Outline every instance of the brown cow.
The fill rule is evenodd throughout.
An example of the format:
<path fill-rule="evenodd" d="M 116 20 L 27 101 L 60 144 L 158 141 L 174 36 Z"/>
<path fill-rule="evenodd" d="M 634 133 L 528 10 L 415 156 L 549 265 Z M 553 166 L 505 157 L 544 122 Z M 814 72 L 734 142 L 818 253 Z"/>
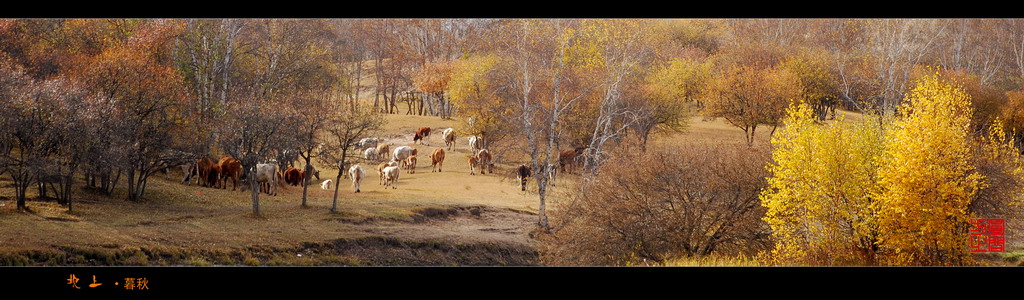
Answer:
<path fill-rule="evenodd" d="M 574 149 L 561 151 L 559 155 L 559 162 L 560 168 L 562 172 L 566 172 L 567 165 L 571 170 L 576 165 L 580 156 L 584 153 L 587 148 L 585 147 L 577 147 Z"/>
<path fill-rule="evenodd" d="M 430 130 L 432 130 L 428 127 L 422 127 L 418 129 L 417 129 L 415 133 L 414 132 L 414 137 L 413 139 L 415 144 L 421 140 L 425 140 L 430 134 Z"/>
<path fill-rule="evenodd" d="M 437 148 L 431 153 L 432 167 L 432 171 L 433 173 L 436 165 L 437 172 L 442 172 L 442 165 L 445 158 L 445 152 L 443 148 Z"/>
<path fill-rule="evenodd" d="M 226 184 L 229 177 L 232 181 L 233 185 L 233 191 L 237 190 L 237 187 L 242 170 L 240 161 L 230 156 L 224 156 L 220 159 L 219 163 L 221 170 L 221 176 L 223 183 L 223 188 L 226 189 Z"/>
<path fill-rule="evenodd" d="M 207 186 L 210 181 L 209 176 L 212 165 L 217 164 L 212 158 L 204 157 L 196 162 L 196 166 L 195 170 L 196 174 L 196 185 Z"/>
<path fill-rule="evenodd" d="M 477 162 L 480 166 L 481 174 L 494 173 L 493 168 L 492 156 L 487 149 L 482 149 L 476 154 Z M 486 167 L 486 173 L 484 172 Z"/>
<path fill-rule="evenodd" d="M 377 153 L 379 159 L 385 159 L 389 158 L 390 153 L 390 145 L 388 144 L 382 144 L 384 143 L 377 145 L 376 149 L 376 153 Z"/>
<path fill-rule="evenodd" d="M 417 165 L 417 159 L 415 155 L 409 157 L 403 162 L 403 166 L 402 167 L 406 168 L 408 173 L 411 174 L 415 173 L 416 163 Z"/>
<path fill-rule="evenodd" d="M 207 182 L 208 186 L 215 188 L 219 188 L 221 182 L 220 178 L 221 174 L 221 168 L 219 164 L 211 164 L 207 174 Z"/>
<path fill-rule="evenodd" d="M 297 186 L 301 182 L 302 178 L 303 172 L 297 169 L 293 168 L 288 168 L 284 173 L 284 179 L 286 183 L 293 186 Z"/>
<path fill-rule="evenodd" d="M 467 156 L 469 165 L 470 167 L 470 175 L 475 175 L 475 169 L 479 166 L 479 162 L 477 157 L 475 156 Z M 483 171 L 481 168 L 481 172 Z"/>
<path fill-rule="evenodd" d="M 378 169 L 380 180 L 379 184 L 383 185 L 384 183 L 385 175 L 383 170 L 387 167 L 391 166 L 395 166 L 399 165 L 395 162 L 384 162 L 379 164 L 377 169 Z"/>

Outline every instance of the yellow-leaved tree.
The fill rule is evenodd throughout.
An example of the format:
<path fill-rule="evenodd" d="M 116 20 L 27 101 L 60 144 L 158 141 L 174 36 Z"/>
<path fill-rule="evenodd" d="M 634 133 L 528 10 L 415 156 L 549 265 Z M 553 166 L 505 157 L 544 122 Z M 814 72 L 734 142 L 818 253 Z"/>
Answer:
<path fill-rule="evenodd" d="M 498 56 L 490 55 L 475 55 L 460 59 L 452 63 L 450 77 L 447 86 L 451 101 L 459 108 L 459 115 L 463 117 L 463 123 L 460 127 L 459 134 L 465 136 L 486 134 L 491 133 L 490 140 L 503 124 L 499 116 L 511 113 L 511 105 L 500 101 L 493 88 L 492 70 L 496 68 L 499 62 Z"/>
<path fill-rule="evenodd" d="M 771 226 L 776 243 L 770 258 L 776 264 L 831 265 L 875 265 L 877 231 L 874 217 L 872 192 L 877 189 L 876 180 L 877 163 L 875 158 L 881 153 L 883 132 L 877 117 L 867 116 L 864 122 L 844 122 L 842 115 L 837 122 L 819 124 L 814 109 L 806 102 L 789 106 L 783 128 L 771 139 L 775 149 L 772 154 L 773 162 L 767 167 L 771 174 L 768 180 L 768 187 L 761 194 L 762 203 L 767 209 L 764 220 Z"/>
<path fill-rule="evenodd" d="M 887 252 L 885 263 L 899 265 L 959 265 L 970 263 L 968 240 L 972 213 L 969 209 L 972 200 L 982 185 L 982 177 L 972 164 L 969 132 L 972 112 L 970 98 L 961 87 L 941 80 L 937 74 L 922 77 L 907 95 L 890 132 L 886 136 L 884 152 L 879 161 L 878 181 L 880 188 L 875 205 L 878 214 L 879 246 Z"/>

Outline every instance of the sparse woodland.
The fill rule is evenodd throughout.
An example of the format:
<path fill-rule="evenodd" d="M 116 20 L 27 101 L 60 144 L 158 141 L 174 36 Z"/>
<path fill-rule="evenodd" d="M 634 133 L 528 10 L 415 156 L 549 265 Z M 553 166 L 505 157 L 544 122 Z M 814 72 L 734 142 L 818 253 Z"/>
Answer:
<path fill-rule="evenodd" d="M 384 114 L 427 116 L 457 121 L 457 137 L 480 136 L 499 162 L 520 162 L 534 170 L 560 166 L 565 149 L 585 149 L 553 187 L 547 172 L 534 172 L 530 182 L 539 204 L 537 218 L 540 261 L 556 265 L 660 265 L 678 258 L 743 256 L 767 265 L 977 265 L 967 246 L 971 218 L 1007 218 L 1008 250 L 1014 249 L 1024 195 L 1024 21 L 996 19 L 737 19 L 726 20 L 510 19 L 338 19 L 328 20 L 230 19 L 0 19 L 0 175 L 13 181 L 17 210 L 28 210 L 30 195 L 53 194 L 71 212 L 82 189 L 107 194 L 126 189 L 129 202 L 145 201 L 147 184 L 154 174 L 208 155 L 231 155 L 244 165 L 254 215 L 261 214 L 256 164 L 299 159 L 338 170 L 336 182 L 362 151 L 353 145 L 381 128 Z M 694 118 L 724 120 L 745 139 L 683 146 L 658 144 L 658 138 L 686 131 Z"/>

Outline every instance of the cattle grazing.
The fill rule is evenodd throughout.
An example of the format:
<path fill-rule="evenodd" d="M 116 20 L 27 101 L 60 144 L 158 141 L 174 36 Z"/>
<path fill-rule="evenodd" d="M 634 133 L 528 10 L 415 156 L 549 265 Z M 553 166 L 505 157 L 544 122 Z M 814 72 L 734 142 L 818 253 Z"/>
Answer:
<path fill-rule="evenodd" d="M 366 174 L 365 170 L 362 166 L 358 165 L 353 165 L 349 170 L 350 177 L 352 181 L 355 194 L 360 192 L 360 184 Z"/>
<path fill-rule="evenodd" d="M 453 151 L 455 144 L 456 136 L 453 128 L 448 128 L 442 131 L 442 136 L 445 143 L 445 145 L 448 149 L 449 151 Z"/>
<path fill-rule="evenodd" d="M 414 154 L 413 156 L 409 156 L 406 160 L 403 161 L 403 167 L 406 168 L 408 173 L 411 174 L 415 173 L 415 170 L 417 162 L 417 158 Z"/>
<path fill-rule="evenodd" d="M 328 180 L 324 180 L 321 184 L 321 189 L 326 190 L 331 190 L 333 185 L 333 181 L 330 179 L 326 179 Z"/>
<path fill-rule="evenodd" d="M 397 162 L 392 161 L 390 162 L 384 162 L 379 164 L 377 169 L 379 174 L 380 179 L 380 183 L 378 184 L 384 184 L 384 172 L 383 170 L 387 167 L 394 166 L 398 166 Z"/>
<path fill-rule="evenodd" d="M 517 178 L 520 182 L 521 188 L 522 191 L 526 191 L 526 187 L 528 179 L 531 175 L 532 174 L 531 169 L 531 168 L 525 165 L 520 165 L 517 170 Z"/>
<path fill-rule="evenodd" d="M 477 160 L 477 164 L 480 166 L 481 174 L 485 174 L 485 167 L 487 173 L 493 173 L 493 167 L 492 156 L 487 149 L 481 149 L 476 155 Z"/>
<path fill-rule="evenodd" d="M 399 178 L 400 172 L 400 167 L 396 166 L 390 166 L 383 169 L 383 173 L 385 182 L 384 184 L 386 189 L 389 186 L 393 188 L 393 189 L 397 189 L 397 182 Z"/>
<path fill-rule="evenodd" d="M 476 156 L 467 156 L 468 160 L 468 163 L 470 167 L 470 175 L 475 175 L 475 169 L 479 167 L 479 162 Z"/>
<path fill-rule="evenodd" d="M 276 164 L 257 164 L 257 169 L 256 180 L 261 186 L 265 184 L 266 186 L 266 193 L 272 195 L 277 195 L 276 188 L 280 181 L 280 176 L 278 170 L 279 166 L 275 163 Z"/>
<path fill-rule="evenodd" d="M 355 145 L 359 148 L 376 147 L 381 140 L 382 139 L 376 138 L 363 138 Z"/>
<path fill-rule="evenodd" d="M 375 148 L 371 147 L 372 148 L 366 148 L 364 151 L 364 159 L 369 161 L 370 160 L 376 160 L 379 158 Z"/>
<path fill-rule="evenodd" d="M 483 139 L 482 137 L 474 136 L 468 137 L 471 153 L 477 153 L 478 151 L 483 149 Z"/>
<path fill-rule="evenodd" d="M 414 148 L 407 146 L 399 146 L 394 149 L 392 157 L 392 160 L 399 162 L 403 161 L 407 158 L 416 154 L 416 152 Z"/>
<path fill-rule="evenodd" d="M 436 148 L 431 154 L 431 161 L 432 171 L 433 173 L 436 166 L 437 172 L 442 172 L 442 165 L 445 158 L 445 152 L 443 148 Z"/>
<path fill-rule="evenodd" d="M 223 188 L 226 189 L 226 184 L 228 179 L 231 179 L 233 184 L 233 191 L 237 190 L 237 186 L 242 172 L 242 167 L 240 161 L 230 156 L 224 156 L 219 160 L 219 164 L 221 169 L 221 176 L 223 183 Z"/>
<path fill-rule="evenodd" d="M 256 164 L 256 174 L 255 179 L 260 192 L 262 192 L 273 195 L 276 195 L 276 189 L 280 184 L 284 183 L 277 163 L 275 162 L 270 163 Z M 246 192 L 250 188 L 247 184 L 243 184 L 241 190 Z"/>
<path fill-rule="evenodd" d="M 205 187 L 210 182 L 209 175 L 212 165 L 217 163 L 212 159 L 207 157 L 203 157 L 197 161 L 196 166 L 196 171 L 197 179 L 196 184 L 200 185 Z"/>
<path fill-rule="evenodd" d="M 288 168 L 284 173 L 284 179 L 286 183 L 293 186 L 297 186 L 301 181 L 302 176 L 302 172 L 295 168 Z"/>
<path fill-rule="evenodd" d="M 414 144 L 419 142 L 419 141 L 423 140 L 426 145 L 425 140 L 430 134 L 431 129 L 428 127 L 421 127 L 415 131 L 413 139 L 414 143 Z"/>
<path fill-rule="evenodd" d="M 566 168 L 572 169 L 576 166 L 579 159 L 583 154 L 588 147 L 577 147 L 574 149 L 561 151 L 559 155 L 559 165 L 562 172 L 566 172 Z"/>
<path fill-rule="evenodd" d="M 390 145 L 388 144 L 378 144 L 376 148 L 376 152 L 378 156 L 378 159 L 382 159 L 381 160 L 389 158 L 390 150 Z"/>
<path fill-rule="evenodd" d="M 216 188 L 220 188 L 221 182 L 220 177 L 221 179 L 221 168 L 219 164 L 212 164 L 209 168 L 206 180 L 209 187 Z"/>
<path fill-rule="evenodd" d="M 308 176 L 305 170 L 301 170 L 294 168 L 290 168 L 284 172 L 283 176 L 286 183 L 293 186 L 297 186 L 301 184 L 305 181 L 306 176 L 316 177 L 317 180 L 320 180 L 319 171 L 310 165 L 309 167 L 313 169 Z"/>

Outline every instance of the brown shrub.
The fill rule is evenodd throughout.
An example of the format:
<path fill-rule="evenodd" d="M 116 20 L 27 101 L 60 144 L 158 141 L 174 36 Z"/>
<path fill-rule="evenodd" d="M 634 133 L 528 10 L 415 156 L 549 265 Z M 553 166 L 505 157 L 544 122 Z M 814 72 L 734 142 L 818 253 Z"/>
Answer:
<path fill-rule="evenodd" d="M 707 145 L 694 147 L 665 147 L 651 148 L 645 153 L 631 153 L 629 149 L 616 151 L 611 159 L 600 168 L 600 175 L 578 200 L 560 205 L 552 214 L 555 227 L 550 234 L 541 237 L 542 263 L 556 265 L 630 265 L 653 261 L 660 263 L 668 259 L 716 254 L 729 255 L 752 255 L 768 247 L 769 229 L 761 219 L 764 213 L 758 197 L 760 191 L 766 185 L 768 150 L 737 145 Z"/>

